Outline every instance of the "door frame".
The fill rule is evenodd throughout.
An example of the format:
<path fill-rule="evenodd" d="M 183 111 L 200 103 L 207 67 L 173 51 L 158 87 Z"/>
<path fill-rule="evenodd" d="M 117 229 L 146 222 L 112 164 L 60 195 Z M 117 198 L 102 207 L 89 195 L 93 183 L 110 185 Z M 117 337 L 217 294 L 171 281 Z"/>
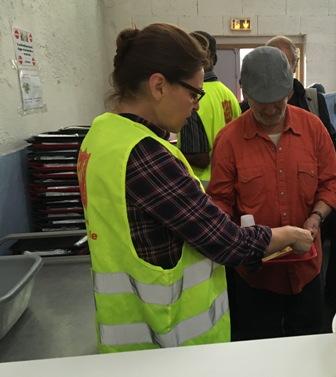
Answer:
<path fill-rule="evenodd" d="M 250 36 L 246 37 L 220 36 L 215 36 L 217 43 L 217 49 L 220 50 L 227 49 L 227 50 L 247 48 L 255 48 L 263 45 L 274 36 Z M 289 37 L 298 49 L 299 57 L 299 61 L 296 72 L 294 76 L 301 82 L 304 83 L 305 79 L 305 35 L 301 35 L 297 36 L 289 36 Z"/>

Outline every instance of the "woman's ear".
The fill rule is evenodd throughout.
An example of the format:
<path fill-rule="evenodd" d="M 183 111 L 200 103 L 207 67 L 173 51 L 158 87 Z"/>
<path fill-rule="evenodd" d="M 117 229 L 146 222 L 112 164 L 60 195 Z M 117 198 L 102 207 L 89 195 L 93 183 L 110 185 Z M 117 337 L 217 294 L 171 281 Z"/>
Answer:
<path fill-rule="evenodd" d="M 167 81 L 164 76 L 160 73 L 155 73 L 150 76 L 148 80 L 148 84 L 149 90 L 152 96 L 155 100 L 160 101 L 165 94 L 167 89 Z"/>

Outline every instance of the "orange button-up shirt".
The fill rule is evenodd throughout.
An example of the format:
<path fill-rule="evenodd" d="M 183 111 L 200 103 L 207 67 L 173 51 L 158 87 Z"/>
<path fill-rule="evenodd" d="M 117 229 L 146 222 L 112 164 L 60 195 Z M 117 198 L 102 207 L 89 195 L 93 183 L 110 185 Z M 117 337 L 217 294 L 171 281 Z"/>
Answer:
<path fill-rule="evenodd" d="M 253 214 L 256 223 L 275 227 L 287 225 L 302 226 L 310 214 L 315 203 L 320 200 L 332 207 L 336 208 L 336 162 L 335 151 L 330 138 L 324 126 L 316 116 L 304 110 L 288 105 L 286 110 L 285 127 L 277 146 L 273 143 L 264 130 L 260 128 L 250 109 L 221 130 L 216 139 L 212 157 L 212 177 L 207 190 L 217 205 L 238 222 L 242 214 Z M 238 268 L 240 275 L 253 287 L 284 294 L 296 294 L 320 272 L 322 255 L 320 235 L 314 240 L 318 253 L 316 258 L 305 261 L 264 265 L 258 272 L 252 272 L 243 267 Z"/>

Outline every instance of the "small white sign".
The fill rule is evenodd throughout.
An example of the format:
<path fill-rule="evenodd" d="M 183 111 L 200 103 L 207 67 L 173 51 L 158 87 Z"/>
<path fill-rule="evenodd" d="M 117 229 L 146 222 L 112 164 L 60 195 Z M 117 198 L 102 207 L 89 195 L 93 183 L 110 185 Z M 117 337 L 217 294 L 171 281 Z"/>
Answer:
<path fill-rule="evenodd" d="M 25 69 L 23 68 L 19 70 L 19 79 L 21 92 L 22 102 L 22 110 L 25 111 L 36 109 L 40 109 L 44 107 L 43 100 L 42 86 L 38 71 L 35 69 Z"/>
<path fill-rule="evenodd" d="M 30 66 L 34 67 L 36 65 L 36 61 L 34 56 L 33 39 L 32 33 L 28 31 L 23 30 L 17 27 L 12 27 L 12 34 L 15 51 L 18 67 L 25 66 Z"/>

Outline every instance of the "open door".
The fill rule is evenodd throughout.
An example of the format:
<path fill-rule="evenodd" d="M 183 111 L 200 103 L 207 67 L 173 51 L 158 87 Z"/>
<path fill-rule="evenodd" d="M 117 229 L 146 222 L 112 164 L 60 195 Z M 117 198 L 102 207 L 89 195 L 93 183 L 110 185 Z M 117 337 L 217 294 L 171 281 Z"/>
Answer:
<path fill-rule="evenodd" d="M 219 80 L 223 82 L 226 86 L 230 88 L 232 92 L 236 95 L 240 102 L 240 89 L 239 85 L 240 65 L 240 56 L 238 48 L 231 48 L 229 49 L 217 49 L 217 56 L 218 58 L 217 63 L 214 68 L 214 70 Z"/>

